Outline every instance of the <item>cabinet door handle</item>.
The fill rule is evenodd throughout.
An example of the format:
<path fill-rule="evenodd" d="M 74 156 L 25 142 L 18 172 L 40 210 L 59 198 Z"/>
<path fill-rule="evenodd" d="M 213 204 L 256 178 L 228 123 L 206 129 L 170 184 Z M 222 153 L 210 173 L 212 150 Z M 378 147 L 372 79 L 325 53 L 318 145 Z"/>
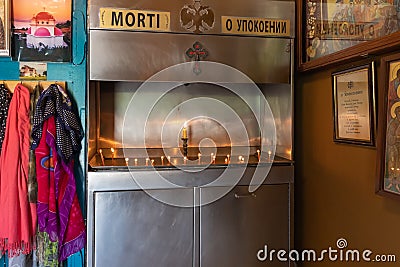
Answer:
<path fill-rule="evenodd" d="M 235 193 L 234 196 L 236 199 L 245 198 L 253 197 L 254 199 L 256 196 L 256 194 L 254 193 L 241 194 Z"/>

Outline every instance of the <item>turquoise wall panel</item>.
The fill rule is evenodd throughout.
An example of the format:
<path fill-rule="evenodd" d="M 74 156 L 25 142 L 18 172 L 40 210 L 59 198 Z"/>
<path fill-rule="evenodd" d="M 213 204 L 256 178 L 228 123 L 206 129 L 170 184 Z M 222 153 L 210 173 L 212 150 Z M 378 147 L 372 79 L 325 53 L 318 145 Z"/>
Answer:
<path fill-rule="evenodd" d="M 67 81 L 67 89 L 76 105 L 85 131 L 86 133 L 86 108 L 87 64 L 87 33 L 86 20 L 87 2 L 83 0 L 77 0 L 73 2 L 72 27 L 72 62 L 68 63 L 48 63 L 48 80 L 63 81 Z M 82 146 L 83 148 L 79 156 L 79 160 L 76 165 L 76 174 L 77 190 L 83 213 L 86 217 L 85 204 L 85 193 L 86 169 L 87 161 L 86 157 L 87 153 L 86 140 L 82 140 Z M 19 80 L 19 62 L 13 62 L 10 57 L 0 57 L 0 80 Z M 66 266 L 71 267 L 84 267 L 84 249 L 68 258 L 66 262 Z M 4 255 L 0 260 L 0 267 L 7 266 L 7 260 Z"/>

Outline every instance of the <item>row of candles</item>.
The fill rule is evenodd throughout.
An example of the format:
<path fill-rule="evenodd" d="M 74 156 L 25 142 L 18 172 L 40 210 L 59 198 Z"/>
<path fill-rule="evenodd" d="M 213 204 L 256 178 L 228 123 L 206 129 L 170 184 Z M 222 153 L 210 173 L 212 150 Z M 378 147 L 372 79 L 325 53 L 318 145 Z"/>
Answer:
<path fill-rule="evenodd" d="M 164 164 L 169 165 L 171 164 L 171 156 L 161 156 L 160 158 L 162 167 Z M 155 161 L 154 159 L 146 158 L 145 161 L 145 166 L 154 166 Z M 210 155 L 210 163 L 215 165 L 216 161 L 216 156 L 213 152 Z M 105 166 L 105 161 L 102 149 L 99 149 L 99 152 L 103 166 Z M 227 154 L 225 159 L 224 162 L 226 164 L 230 164 L 231 162 L 231 155 Z M 243 156 L 238 156 L 238 160 L 237 163 L 244 163 L 245 161 L 245 157 Z M 198 157 L 197 162 L 199 165 L 202 164 L 202 154 L 198 153 Z M 111 147 L 110 152 L 111 150 L 112 161 L 114 161 L 115 157 L 115 149 Z M 272 152 L 268 150 L 268 161 L 271 161 Z M 188 160 L 188 159 L 185 155 L 183 158 L 183 164 L 186 165 Z M 125 158 L 125 162 L 126 166 L 129 166 L 130 159 L 129 158 Z M 137 158 L 133 159 L 134 162 L 134 166 L 138 166 L 139 163 Z M 178 163 L 178 159 L 174 157 L 172 164 L 175 165 Z M 257 150 L 257 153 L 258 161 L 260 161 L 260 150 Z M 165 160 L 166 158 L 167 162 L 165 164 Z"/>

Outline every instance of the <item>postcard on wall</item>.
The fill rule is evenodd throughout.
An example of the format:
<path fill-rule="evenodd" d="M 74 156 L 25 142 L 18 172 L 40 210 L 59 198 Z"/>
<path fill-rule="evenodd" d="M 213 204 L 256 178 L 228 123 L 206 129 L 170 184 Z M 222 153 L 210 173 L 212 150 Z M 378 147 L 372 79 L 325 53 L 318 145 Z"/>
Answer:
<path fill-rule="evenodd" d="M 72 0 L 13 0 L 13 6 L 12 34 L 13 42 L 13 59 L 17 61 L 39 61 L 62 62 L 67 62 L 71 60 L 71 16 Z"/>
<path fill-rule="evenodd" d="M 46 80 L 47 78 L 47 63 L 43 62 L 21 62 L 19 63 L 20 67 L 20 74 L 19 76 L 20 80 Z"/>
<path fill-rule="evenodd" d="M 9 45 L 9 40 L 10 36 L 9 29 L 10 29 L 9 24 L 9 5 L 8 0 L 0 0 L 0 56 L 9 56 L 10 52 Z"/>

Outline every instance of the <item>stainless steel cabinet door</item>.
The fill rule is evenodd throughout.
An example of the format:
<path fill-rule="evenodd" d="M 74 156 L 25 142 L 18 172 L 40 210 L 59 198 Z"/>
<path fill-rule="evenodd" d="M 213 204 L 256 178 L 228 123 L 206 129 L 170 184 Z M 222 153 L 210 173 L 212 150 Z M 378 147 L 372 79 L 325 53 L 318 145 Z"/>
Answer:
<path fill-rule="evenodd" d="M 167 266 L 182 267 L 192 266 L 193 250 L 193 231 L 194 219 L 193 208 L 178 208 L 161 203 L 147 195 L 145 191 L 136 191 L 110 192 L 95 192 L 95 219 L 94 226 L 95 236 L 94 266 L 99 267 L 123 266 L 142 267 L 163 267 Z M 175 189 L 173 190 L 158 190 L 159 192 L 176 195 L 181 194 L 193 194 L 193 189 Z"/>
<path fill-rule="evenodd" d="M 236 267 L 271 266 L 275 267 L 280 266 L 289 266 L 288 262 L 278 261 L 275 254 L 272 262 L 268 259 L 265 261 L 259 261 L 257 257 L 257 252 L 267 244 L 268 250 L 274 249 L 277 251 L 281 249 L 288 251 L 290 245 L 289 200 L 290 192 L 289 184 L 283 184 L 281 185 L 263 185 L 253 194 L 249 194 L 247 186 L 237 186 L 229 193 L 221 199 L 200 209 L 200 265 L 203 267 L 219 267 L 223 266 Z M 199 196 L 203 199 L 207 198 L 211 195 L 220 193 L 222 188 L 215 187 L 211 188 L 202 188 Z"/>

